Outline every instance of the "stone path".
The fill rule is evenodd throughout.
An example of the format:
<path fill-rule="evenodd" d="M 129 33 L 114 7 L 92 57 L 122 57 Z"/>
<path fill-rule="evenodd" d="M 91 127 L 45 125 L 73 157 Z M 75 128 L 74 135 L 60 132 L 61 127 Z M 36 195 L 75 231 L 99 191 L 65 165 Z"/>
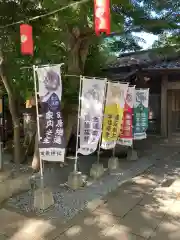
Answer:
<path fill-rule="evenodd" d="M 101 199 L 105 197 L 109 192 L 113 191 L 121 185 L 125 181 L 132 178 L 141 173 L 152 165 L 157 162 L 157 159 L 164 159 L 173 154 L 177 152 L 177 148 L 158 147 L 159 140 L 157 138 L 156 142 L 154 139 L 153 144 L 149 139 L 149 150 L 144 152 L 142 157 L 140 157 L 138 161 L 126 161 L 120 160 L 120 169 L 111 175 L 106 171 L 102 178 L 92 182 L 88 177 L 88 181 L 86 187 L 74 191 L 66 187 L 66 185 L 61 185 L 62 181 L 61 176 L 63 169 L 56 167 L 53 171 L 46 175 L 46 180 L 49 179 L 49 183 L 47 183 L 48 188 L 52 191 L 54 198 L 55 203 L 48 211 L 42 212 L 35 209 L 33 204 L 34 200 L 34 191 L 32 190 L 29 191 L 9 199 L 8 206 L 15 209 L 23 214 L 37 214 L 35 215 L 47 218 L 59 219 L 60 217 L 64 221 L 70 220 L 77 214 L 87 207 L 92 201 L 96 201 Z M 81 162 L 87 162 L 96 160 L 95 157 L 88 158 L 80 158 Z M 101 159 L 106 169 L 106 163 L 108 162 L 108 158 L 102 157 Z M 68 173 L 66 173 L 66 181 L 67 179 Z M 154 149 L 158 149 L 155 152 Z"/>
<path fill-rule="evenodd" d="M 66 221 L 72 218 L 86 207 L 90 203 L 94 200 L 103 198 L 105 196 L 110 192 L 116 189 L 119 185 L 137 175 L 145 170 L 149 167 L 153 165 L 155 160 L 153 161 L 143 158 L 142 158 L 135 162 L 121 162 L 120 169 L 112 174 L 109 174 L 107 171 L 102 178 L 94 181 L 89 185 L 74 191 L 70 189 L 65 186 L 59 186 L 58 181 L 55 188 L 49 187 L 53 194 L 55 203 L 48 211 L 42 212 L 35 209 L 33 205 L 35 192 L 32 190 L 29 191 L 16 196 L 10 199 L 7 204 L 9 206 L 17 209 L 26 214 L 34 214 L 34 213 L 38 216 L 42 216 L 48 218 L 48 217 L 53 218 L 61 218 Z"/>
<path fill-rule="evenodd" d="M 64 240 L 71 239 L 82 239 L 86 240 L 96 239 L 113 240 L 117 239 L 126 240 L 178 240 L 180 235 L 180 198 L 177 197 L 180 191 L 180 181 L 177 179 L 180 174 L 177 170 L 179 170 L 180 164 L 179 159 L 180 155 L 176 155 L 162 164 L 162 162 L 158 164 L 142 175 L 134 178 L 132 182 L 128 182 L 123 185 L 117 190 L 106 197 L 104 202 L 94 210 L 91 212 L 86 210 L 85 217 L 79 216 L 72 221 L 72 227 L 71 227 L 55 239 L 60 239 Z"/>
<path fill-rule="evenodd" d="M 30 187 L 29 177 L 31 176 L 31 173 L 25 172 L 27 173 L 21 173 L 18 175 L 12 178 L 11 175 L 10 171 L 6 171 L 2 173 L 0 173 L 0 207 L 2 202 L 3 202 L 14 195 L 19 193 L 20 192 L 26 191 L 31 188 Z"/>
<path fill-rule="evenodd" d="M 15 167 L 15 164 L 11 163 L 11 156 L 8 154 L 4 154 L 2 155 L 4 166 L 3 171 L 0 171 L 0 208 L 4 201 L 11 197 L 15 194 L 18 194 L 19 192 L 26 191 L 29 189 L 30 189 L 30 185 L 29 178 L 31 175 L 32 170 L 27 166 L 21 165 L 18 173 Z"/>
<path fill-rule="evenodd" d="M 95 199 L 87 205 L 86 209 L 69 221 L 65 223 L 58 219 L 36 218 L 35 217 L 29 218 L 18 213 L 11 209 L 0 209 L 0 240 L 55 240 L 97 240 L 160 240 L 179 240 L 180 232 L 180 182 L 178 179 L 180 175 L 180 163 L 179 159 L 180 155 L 177 151 L 173 153 L 174 149 L 170 147 L 168 155 L 165 149 L 161 148 L 161 160 L 156 161 L 156 165 L 147 170 L 142 174 L 125 183 L 102 199 Z"/>

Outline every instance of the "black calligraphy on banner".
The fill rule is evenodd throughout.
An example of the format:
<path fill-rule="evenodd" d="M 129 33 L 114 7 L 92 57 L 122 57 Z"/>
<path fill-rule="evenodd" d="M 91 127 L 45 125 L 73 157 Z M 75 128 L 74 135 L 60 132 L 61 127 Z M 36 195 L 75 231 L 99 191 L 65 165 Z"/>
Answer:
<path fill-rule="evenodd" d="M 90 117 L 92 116 L 88 115 L 89 114 L 85 115 L 85 119 L 83 123 L 82 124 L 84 123 L 84 127 L 83 125 L 84 131 L 84 145 L 86 145 L 88 146 L 88 143 L 93 143 L 91 144 L 98 142 L 101 135 L 101 118 L 99 117 Z M 83 147 L 82 149 L 83 151 L 93 153 L 94 151 L 94 149 L 90 147 L 91 148 L 87 147 Z"/>
<path fill-rule="evenodd" d="M 124 84 L 108 82 L 108 85 L 106 99 L 105 112 L 104 110 L 103 128 L 102 137 L 101 148 L 106 149 L 110 149 L 115 148 L 118 137 L 122 120 L 123 115 L 123 111 L 126 93 L 128 88 L 128 84 Z"/>
<path fill-rule="evenodd" d="M 91 154 L 96 151 L 99 142 L 101 137 L 102 127 L 103 112 L 104 100 L 105 91 L 106 83 L 106 79 L 102 79 L 88 78 L 83 77 L 82 82 L 81 110 L 80 113 L 80 146 L 78 150 L 79 154 L 87 155 Z"/>
<path fill-rule="evenodd" d="M 41 137 L 39 145 L 40 150 L 41 149 L 45 149 L 47 150 L 40 151 L 43 159 L 43 156 L 47 158 L 51 156 L 51 159 L 53 156 L 56 160 L 56 157 L 62 156 L 64 154 L 64 150 L 62 153 L 61 149 L 65 149 L 65 141 L 64 137 L 63 120 L 60 111 L 59 112 L 60 106 L 60 102 L 57 95 L 56 94 L 52 94 L 50 98 L 49 98 L 47 102 L 42 102 L 42 109 L 44 117 L 44 125 L 40 126 L 41 132 Z"/>
<path fill-rule="evenodd" d="M 51 72 L 46 74 L 45 81 L 43 81 L 47 90 L 49 90 L 43 95 L 41 92 L 40 95 L 41 110 L 43 118 L 43 123 L 40 124 L 40 134 L 39 149 L 42 160 L 51 161 L 59 161 L 63 162 L 64 160 L 65 148 L 65 142 L 63 120 L 60 110 L 60 103 L 61 105 L 60 99 L 61 93 L 59 93 L 59 91 L 58 87 L 60 87 L 60 78 L 58 82 L 57 80 L 58 78 L 58 74 L 55 74 L 51 69 Z M 50 82 L 47 82 L 49 78 Z M 40 76 L 42 77 L 42 72 Z M 42 89 L 42 85 L 41 88 L 39 89 Z M 42 84 L 41 81 L 40 84 Z M 55 80 L 57 81 L 52 81 Z"/>

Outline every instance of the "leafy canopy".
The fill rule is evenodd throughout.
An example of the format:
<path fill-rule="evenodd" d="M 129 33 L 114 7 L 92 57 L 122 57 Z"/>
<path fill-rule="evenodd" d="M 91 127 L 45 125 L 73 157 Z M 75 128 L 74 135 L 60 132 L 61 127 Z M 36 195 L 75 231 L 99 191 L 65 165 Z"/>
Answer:
<path fill-rule="evenodd" d="M 40 18 L 29 23 L 33 26 L 33 33 L 35 48 L 34 57 L 22 56 L 20 52 L 20 44 L 19 25 L 12 26 L 7 28 L 0 28 L 0 45 L 6 64 L 6 74 L 17 96 L 21 95 L 22 98 L 26 98 L 29 92 L 33 92 L 32 69 L 21 69 L 22 66 L 30 66 L 33 64 L 59 63 L 64 62 L 67 67 L 69 53 L 71 50 L 70 43 L 72 31 L 76 31 L 77 36 L 87 37 L 90 42 L 89 49 L 89 53 L 86 60 L 85 73 L 89 75 L 100 74 L 100 65 L 104 64 L 112 53 L 129 50 L 135 50 L 140 49 L 139 44 L 143 39 L 135 37 L 131 33 L 144 31 L 156 34 L 179 29 L 176 13 L 178 8 L 178 3 L 174 1 L 160 0 L 142 0 L 144 1 L 136 0 L 111 0 L 111 28 L 112 34 L 108 38 L 104 36 L 96 37 L 93 28 L 93 1 L 90 0 L 85 3 L 71 7 L 45 18 Z M 51 11 L 73 2 L 69 0 L 58 1 L 60 0 L 46 0 L 42 1 L 38 0 L 0 0 L 0 20 L 1 26 L 22 20 L 28 23 L 28 19 L 35 16 L 47 13 Z M 66 91 L 71 93 L 71 89 L 68 89 L 68 84 L 66 84 Z"/>

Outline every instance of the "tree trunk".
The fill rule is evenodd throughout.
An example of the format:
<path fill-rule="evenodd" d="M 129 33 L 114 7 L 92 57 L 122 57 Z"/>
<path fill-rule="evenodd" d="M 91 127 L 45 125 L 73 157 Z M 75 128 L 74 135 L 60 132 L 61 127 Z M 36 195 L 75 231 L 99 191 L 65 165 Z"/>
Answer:
<path fill-rule="evenodd" d="M 14 160 L 18 169 L 20 164 L 21 156 L 20 131 L 20 121 L 18 113 L 19 113 L 17 104 L 16 97 L 10 83 L 9 82 L 5 74 L 4 66 L 2 57 L 1 55 L 0 72 L 0 76 L 5 87 L 8 95 L 9 107 L 11 113 L 14 130 L 13 129 L 14 137 Z"/>
<path fill-rule="evenodd" d="M 40 168 L 40 157 L 38 143 L 39 141 L 38 136 L 38 132 L 36 131 L 35 140 L 34 149 L 34 153 L 32 163 L 32 168 L 36 173 Z M 39 124 L 40 126 L 44 124 L 42 123 L 41 122 L 41 118 L 38 120 L 40 121 Z M 36 124 L 36 128 L 37 130 L 37 127 L 38 121 Z"/>
<path fill-rule="evenodd" d="M 69 106 L 65 106 L 65 110 L 64 108 L 62 112 L 63 113 L 64 125 L 64 129 L 66 141 L 66 147 L 67 147 L 73 131 L 73 129 L 75 129 L 77 125 L 77 110 L 78 106 L 76 105 L 67 105 Z"/>
<path fill-rule="evenodd" d="M 38 135 L 36 132 L 35 142 L 35 146 L 33 158 L 32 163 L 32 168 L 34 171 L 38 171 L 40 168 L 40 160 L 39 155 L 38 140 Z"/>
<path fill-rule="evenodd" d="M 70 47 L 71 51 L 69 51 L 68 62 L 68 72 L 69 74 L 79 76 L 79 77 L 75 77 L 70 79 L 70 87 L 71 87 L 78 92 L 79 92 L 79 88 L 80 76 L 84 73 L 84 68 L 88 53 L 89 47 L 90 41 L 89 43 L 89 38 L 84 35 L 86 34 L 81 33 L 77 26 L 76 28 L 72 29 L 70 41 Z M 68 104 L 68 101 L 65 106 L 64 113 L 65 124 L 66 142 L 67 142 L 66 146 L 67 146 L 71 137 L 73 130 L 77 126 L 78 114 L 78 102 L 75 104 Z"/>
<path fill-rule="evenodd" d="M 32 108 L 27 111 L 27 112 L 23 114 L 23 118 L 24 134 L 23 148 L 24 156 L 23 163 L 27 161 L 28 160 L 28 156 L 32 156 L 34 153 L 34 148 L 36 133 L 36 128 L 37 128 L 34 111 L 33 112 L 33 108 Z M 32 111 L 29 111 L 30 110 Z"/>
<path fill-rule="evenodd" d="M 14 136 L 14 160 L 16 164 L 17 168 L 21 167 L 19 165 L 22 160 L 21 151 L 20 135 L 20 122 L 18 116 L 14 116 L 13 124 L 14 130 L 13 132 Z M 13 116 L 12 112 L 11 113 Z M 12 105 L 11 107 L 13 107 Z M 10 103 L 9 104 L 10 106 Z"/>

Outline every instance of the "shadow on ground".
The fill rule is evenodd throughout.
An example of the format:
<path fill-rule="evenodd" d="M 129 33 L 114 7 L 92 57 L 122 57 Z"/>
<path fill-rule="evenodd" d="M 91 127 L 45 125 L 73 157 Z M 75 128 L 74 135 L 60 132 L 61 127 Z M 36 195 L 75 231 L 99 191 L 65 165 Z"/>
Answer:
<path fill-rule="evenodd" d="M 180 201 L 177 200 L 177 189 L 173 190 L 174 181 L 179 177 L 180 164 L 178 160 L 179 155 L 163 161 L 164 157 L 167 149 L 164 149 L 164 152 L 157 154 L 157 162 L 156 166 L 149 169 L 139 176 L 132 179 L 110 194 L 102 200 L 94 199 L 91 203 L 87 205 L 87 209 L 81 212 L 71 220 L 65 223 L 63 219 L 55 219 L 44 217 L 29 218 L 16 213 L 11 214 L 4 209 L 0 217 L 1 226 L 0 227 L 0 239 L 19 240 L 52 240 L 57 239 L 68 240 L 94 240 L 98 239 L 107 240 L 141 240 L 145 239 L 150 240 L 179 240 L 180 230 Z M 73 162 L 69 167 L 61 169 L 61 172 L 54 170 L 53 174 L 49 170 L 49 177 L 53 175 L 55 179 L 47 183 L 53 186 L 57 180 L 61 178 L 63 182 L 67 181 L 68 172 L 72 171 Z M 95 156 L 80 159 L 80 169 L 83 173 L 88 174 L 90 166 L 97 160 Z M 141 155 L 146 154 L 146 151 L 151 151 L 153 147 L 150 140 L 145 147 L 138 143 L 137 149 L 142 150 Z M 88 161 L 87 165 L 82 161 Z M 108 164 L 104 162 L 105 166 Z"/>
<path fill-rule="evenodd" d="M 180 162 L 178 161 L 179 155 L 173 157 L 162 162 L 157 162 L 157 165 L 149 169 L 142 174 L 125 183 L 115 191 L 111 193 L 102 200 L 95 200 L 82 212 L 66 223 L 61 222 L 60 220 L 48 219 L 29 219 L 21 216 L 21 219 L 16 221 L 12 219 L 12 224 L 5 224 L 5 220 L 1 226 L 4 225 L 4 230 L 1 230 L 2 236 L 9 235 L 3 239 L 18 240 L 55 240 L 72 240 L 97 240 L 95 239 L 110 240 L 179 240 L 180 232 L 180 202 L 177 198 L 179 186 L 175 183 L 180 175 Z"/>

